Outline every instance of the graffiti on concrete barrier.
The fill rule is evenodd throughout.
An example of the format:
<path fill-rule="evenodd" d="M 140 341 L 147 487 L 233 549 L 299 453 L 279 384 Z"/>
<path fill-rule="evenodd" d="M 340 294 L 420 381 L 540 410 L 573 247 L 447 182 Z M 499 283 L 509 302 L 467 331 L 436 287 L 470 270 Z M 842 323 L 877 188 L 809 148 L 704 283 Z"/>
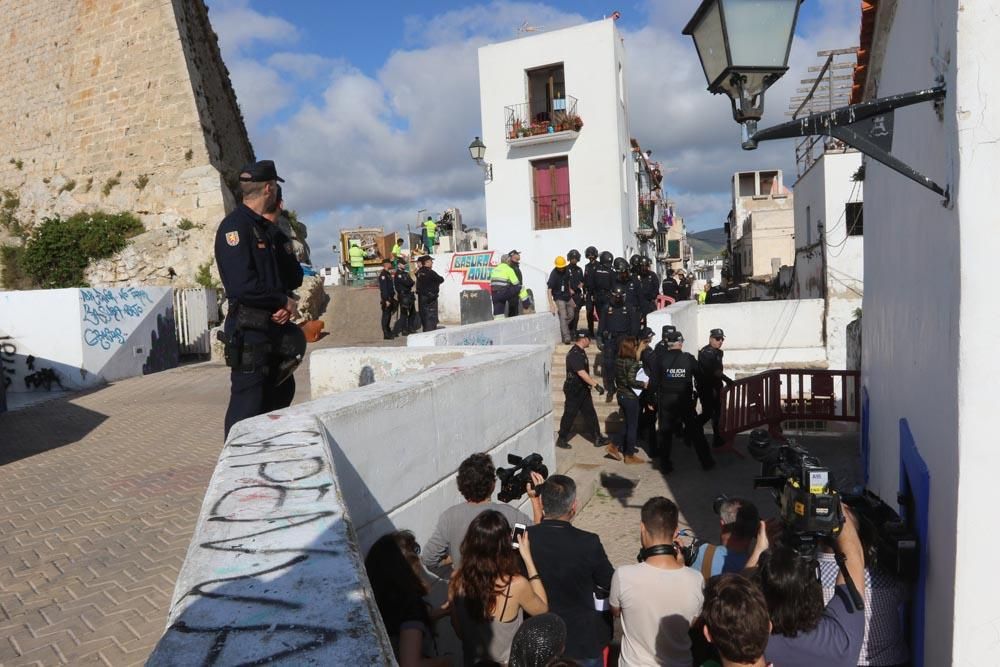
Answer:
<path fill-rule="evenodd" d="M 462 285 L 476 285 L 483 289 L 489 290 L 490 284 L 490 278 L 493 268 L 498 264 L 494 259 L 495 251 L 457 253 L 453 254 L 449 273 L 457 273 L 462 275 Z"/>
<path fill-rule="evenodd" d="M 43 388 L 47 391 L 51 391 L 53 383 L 61 389 L 65 389 L 62 384 L 57 373 L 51 368 L 43 368 L 33 373 L 25 376 L 24 381 L 26 389 L 35 388 Z"/>
<path fill-rule="evenodd" d="M 481 333 L 473 334 L 465 336 L 459 344 L 463 346 L 490 346 L 494 345 L 493 339 Z"/>
<path fill-rule="evenodd" d="M 84 330 L 84 342 L 91 347 L 99 347 L 104 350 L 109 350 L 114 345 L 124 345 L 127 337 L 120 328 L 113 328 L 105 327 L 101 329 L 94 329 L 88 328 Z"/>
<path fill-rule="evenodd" d="M 0 365 L 3 369 L 3 386 L 6 388 L 12 384 L 12 379 L 15 373 L 14 365 L 17 352 L 17 347 L 10 337 L 2 337 L 0 340 Z"/>

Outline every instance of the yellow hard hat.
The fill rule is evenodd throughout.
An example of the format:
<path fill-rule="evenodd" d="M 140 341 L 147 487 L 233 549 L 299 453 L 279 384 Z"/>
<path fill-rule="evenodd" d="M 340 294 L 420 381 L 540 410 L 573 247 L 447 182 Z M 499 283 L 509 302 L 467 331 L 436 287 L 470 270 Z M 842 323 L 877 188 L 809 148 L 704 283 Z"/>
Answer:
<path fill-rule="evenodd" d="M 563 268 L 567 266 L 567 260 L 562 256 L 557 256 L 554 261 L 555 268 Z"/>

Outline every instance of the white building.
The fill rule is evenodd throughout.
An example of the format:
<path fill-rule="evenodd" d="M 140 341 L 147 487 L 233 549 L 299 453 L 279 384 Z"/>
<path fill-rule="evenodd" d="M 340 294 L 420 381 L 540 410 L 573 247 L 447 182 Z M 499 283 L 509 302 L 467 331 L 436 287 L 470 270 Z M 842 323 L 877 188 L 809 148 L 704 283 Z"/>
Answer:
<path fill-rule="evenodd" d="M 732 275 L 737 282 L 756 277 L 776 277 L 780 266 L 792 264 L 794 256 L 794 224 L 793 197 L 783 185 L 783 175 L 781 170 L 736 172 L 732 178 L 732 213 L 727 225 L 731 258 Z"/>
<path fill-rule="evenodd" d="M 862 164 L 862 154 L 852 149 L 832 148 L 823 152 L 802 175 L 794 186 L 795 252 L 792 299 L 827 298 L 826 334 L 830 368 L 846 369 L 847 357 L 846 328 L 855 317 L 855 311 L 862 306 L 864 287 L 863 258 L 863 182 L 854 180 Z"/>
<path fill-rule="evenodd" d="M 493 180 L 484 186 L 489 247 L 503 253 L 515 248 L 521 251 L 521 266 L 526 285 L 535 293 L 536 308 L 546 309 L 546 281 L 555 257 L 575 248 L 582 252 L 589 244 L 625 258 L 637 251 L 637 185 L 629 134 L 624 71 L 625 55 L 622 38 L 612 18 L 483 47 L 479 51 L 482 138 L 487 148 L 485 161 L 492 164 Z"/>
<path fill-rule="evenodd" d="M 995 571 L 1000 542 L 996 518 L 997 472 L 1000 468 L 1000 441 L 996 421 L 1000 356 L 995 345 L 1000 327 L 1000 304 L 991 286 L 1000 254 L 996 201 L 1000 154 L 1000 101 L 991 79 L 1000 69 L 1000 18 L 995 3 L 946 0 L 883 2 L 867 16 L 860 49 L 871 55 L 861 85 L 865 100 L 929 88 L 941 77 L 948 91 L 940 107 L 928 102 L 895 111 L 892 155 L 950 190 L 949 201 L 871 159 L 866 159 L 864 217 L 866 221 L 862 377 L 867 428 L 863 428 L 863 450 L 869 453 L 870 487 L 890 503 L 903 491 L 907 517 L 920 536 L 922 574 L 913 603 L 918 667 L 996 665 L 1000 654 L 1000 582 Z"/>

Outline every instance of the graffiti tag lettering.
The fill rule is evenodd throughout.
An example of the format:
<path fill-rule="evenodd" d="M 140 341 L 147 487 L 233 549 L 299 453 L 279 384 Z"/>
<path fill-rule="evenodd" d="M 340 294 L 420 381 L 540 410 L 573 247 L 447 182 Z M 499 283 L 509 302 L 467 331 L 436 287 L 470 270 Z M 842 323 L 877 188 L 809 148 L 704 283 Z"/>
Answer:
<path fill-rule="evenodd" d="M 103 329 L 95 329 L 87 328 L 84 332 L 84 341 L 88 346 L 93 347 L 99 346 L 102 350 L 109 350 L 114 345 L 124 345 L 126 341 L 126 336 L 120 328 L 111 329 L 105 326 Z"/>

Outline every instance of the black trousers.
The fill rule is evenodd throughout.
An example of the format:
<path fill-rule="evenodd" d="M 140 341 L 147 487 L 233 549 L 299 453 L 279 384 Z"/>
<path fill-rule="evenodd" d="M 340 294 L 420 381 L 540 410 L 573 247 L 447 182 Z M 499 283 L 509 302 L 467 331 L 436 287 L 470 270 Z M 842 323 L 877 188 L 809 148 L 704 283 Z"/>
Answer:
<path fill-rule="evenodd" d="M 635 455 L 637 450 L 638 432 L 641 408 L 640 400 L 631 390 L 627 388 L 617 392 L 618 403 L 622 412 L 624 429 L 621 444 L 619 448 L 624 455 Z"/>
<path fill-rule="evenodd" d="M 712 465 L 714 461 L 694 408 L 694 402 L 690 397 L 679 394 L 665 393 L 659 395 L 658 408 L 659 422 L 657 454 L 661 460 L 661 465 L 671 463 L 673 437 L 682 433 L 686 445 L 693 447 L 703 468 Z"/>
<path fill-rule="evenodd" d="M 597 414 L 593 402 L 590 388 L 580 381 L 568 381 L 564 382 L 563 390 L 565 398 L 565 406 L 558 433 L 559 438 L 563 439 L 567 438 L 578 415 L 582 414 L 586 423 L 584 433 L 592 436 L 595 444 L 603 439 Z"/>
<path fill-rule="evenodd" d="M 294 397 L 296 387 L 294 377 L 290 377 L 280 385 L 275 386 L 273 379 L 276 374 L 275 364 L 266 362 L 255 366 L 251 370 L 245 371 L 235 369 L 231 371 L 231 395 L 225 418 L 225 437 L 227 438 L 233 425 L 242 420 L 286 407 L 290 405 Z M 243 333 L 244 344 L 261 344 L 270 342 L 269 336 L 263 332 L 247 331 Z"/>
<path fill-rule="evenodd" d="M 611 334 L 609 338 L 605 341 L 602 351 L 602 376 L 606 390 L 610 392 L 615 391 L 615 381 L 614 379 L 618 349 L 624 334 Z"/>
<path fill-rule="evenodd" d="M 569 328 L 572 335 L 578 330 L 579 324 L 581 306 L 575 299 L 571 298 L 570 303 L 572 309 L 573 315 L 569 322 Z"/>
<path fill-rule="evenodd" d="M 384 336 L 391 336 L 393 333 L 391 325 L 392 316 L 396 310 L 396 304 L 393 300 L 388 307 L 383 300 L 381 307 L 381 326 Z"/>
<path fill-rule="evenodd" d="M 421 323 L 416 310 L 414 301 L 410 300 L 408 303 L 400 302 L 399 309 L 399 314 L 393 332 L 397 334 L 409 335 L 409 333 L 419 331 L 421 327 Z"/>
<path fill-rule="evenodd" d="M 424 332 L 432 331 L 436 330 L 438 323 L 438 309 L 437 298 L 427 299 L 420 297 L 419 302 L 419 313 L 422 326 Z"/>
<path fill-rule="evenodd" d="M 724 441 L 720 435 L 721 400 L 720 399 L 721 387 L 711 387 L 706 390 L 700 396 L 701 407 L 702 411 L 699 417 L 699 421 L 702 427 L 711 420 L 712 426 L 714 444 L 719 445 Z"/>
<path fill-rule="evenodd" d="M 591 295 L 587 295 L 586 298 L 584 307 L 586 311 L 587 331 L 592 339 L 594 336 L 594 328 L 596 308 L 597 307 L 595 298 Z"/>

